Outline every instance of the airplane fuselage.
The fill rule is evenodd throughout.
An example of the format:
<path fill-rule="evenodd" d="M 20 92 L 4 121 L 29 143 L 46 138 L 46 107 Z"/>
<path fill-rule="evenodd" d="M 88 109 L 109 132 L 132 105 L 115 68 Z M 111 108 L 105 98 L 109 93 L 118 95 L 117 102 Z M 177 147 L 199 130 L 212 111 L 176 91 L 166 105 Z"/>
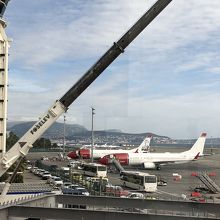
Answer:
<path fill-rule="evenodd" d="M 195 155 L 190 155 L 179 153 L 171 153 L 167 152 L 169 153 L 147 153 L 149 154 L 142 153 L 134 154 L 136 153 L 131 153 L 128 155 L 129 161 L 129 165 L 139 165 L 148 162 L 157 163 L 159 160 L 161 165 L 163 163 L 172 163 L 176 162 L 181 163 L 188 162 L 194 159 L 195 157 Z"/>

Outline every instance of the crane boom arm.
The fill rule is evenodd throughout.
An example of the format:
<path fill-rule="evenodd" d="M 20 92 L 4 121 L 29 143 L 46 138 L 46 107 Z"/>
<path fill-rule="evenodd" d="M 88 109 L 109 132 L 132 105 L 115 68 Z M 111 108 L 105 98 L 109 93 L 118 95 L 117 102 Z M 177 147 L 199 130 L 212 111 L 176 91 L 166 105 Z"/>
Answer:
<path fill-rule="evenodd" d="M 0 0 L 0 18 L 4 17 L 3 16 L 9 1 L 11 0 Z"/>
<path fill-rule="evenodd" d="M 29 150 L 34 142 L 59 118 L 68 108 L 77 97 L 101 74 L 120 54 L 124 52 L 124 50 L 151 22 L 172 0 L 159 0 L 127 31 L 117 42 L 116 41 L 113 45 L 74 85 L 61 99 L 56 101 L 49 109 L 40 119 L 39 121 L 34 124 L 4 156 L 0 160 L 0 176 L 2 176 L 13 163 L 18 160 L 19 157 L 27 155 Z"/>
<path fill-rule="evenodd" d="M 117 42 L 114 42 L 113 46 L 90 68 L 78 81 L 60 100 L 63 105 L 67 107 L 94 81 L 120 54 L 124 52 L 125 48 L 146 28 L 157 15 L 173 0 L 159 0 L 131 27 Z"/>

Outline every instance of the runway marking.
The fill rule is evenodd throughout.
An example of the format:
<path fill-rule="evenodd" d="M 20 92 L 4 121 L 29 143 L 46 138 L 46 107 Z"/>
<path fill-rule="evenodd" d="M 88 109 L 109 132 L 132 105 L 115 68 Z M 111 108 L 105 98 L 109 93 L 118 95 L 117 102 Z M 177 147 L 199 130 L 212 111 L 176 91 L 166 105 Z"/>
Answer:
<path fill-rule="evenodd" d="M 182 198 L 182 196 L 178 194 L 166 192 L 164 191 L 158 190 L 154 193 L 163 194 L 165 194 L 177 197 Z"/>

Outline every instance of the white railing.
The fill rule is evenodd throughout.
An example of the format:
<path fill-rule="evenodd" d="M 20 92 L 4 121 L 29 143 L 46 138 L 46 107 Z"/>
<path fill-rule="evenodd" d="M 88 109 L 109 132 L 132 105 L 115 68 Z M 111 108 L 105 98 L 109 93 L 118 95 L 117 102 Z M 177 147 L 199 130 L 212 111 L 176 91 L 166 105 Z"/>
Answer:
<path fill-rule="evenodd" d="M 38 198 L 45 196 L 45 194 L 43 193 L 37 193 L 39 194 L 34 194 L 18 195 L 7 195 L 3 197 L 0 196 L 0 208 L 4 208 L 5 206 L 9 206 L 16 205 L 22 203 L 27 202 L 33 199 Z"/>

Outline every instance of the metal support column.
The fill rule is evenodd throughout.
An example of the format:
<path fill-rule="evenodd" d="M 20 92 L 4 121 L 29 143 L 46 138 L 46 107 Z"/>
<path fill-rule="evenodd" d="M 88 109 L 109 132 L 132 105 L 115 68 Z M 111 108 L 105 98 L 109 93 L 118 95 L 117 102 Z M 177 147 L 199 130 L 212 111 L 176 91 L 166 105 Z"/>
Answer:
<path fill-rule="evenodd" d="M 66 144 L 66 116 L 64 115 L 63 131 L 63 158 L 65 158 L 65 154 L 66 148 L 65 150 Z"/>
<path fill-rule="evenodd" d="M 0 158 L 2 158 L 6 151 L 6 134 L 7 114 L 7 105 L 8 93 L 7 89 L 8 85 L 8 56 L 9 40 L 5 34 L 5 30 L 6 24 L 4 20 L 0 19 Z"/>
<path fill-rule="evenodd" d="M 94 119 L 93 121 L 94 117 L 94 113 L 95 115 L 94 110 L 96 110 L 92 107 L 91 106 L 92 112 L 92 138 L 91 153 L 91 162 L 93 162 L 94 161 L 93 156 L 94 142 Z"/>

